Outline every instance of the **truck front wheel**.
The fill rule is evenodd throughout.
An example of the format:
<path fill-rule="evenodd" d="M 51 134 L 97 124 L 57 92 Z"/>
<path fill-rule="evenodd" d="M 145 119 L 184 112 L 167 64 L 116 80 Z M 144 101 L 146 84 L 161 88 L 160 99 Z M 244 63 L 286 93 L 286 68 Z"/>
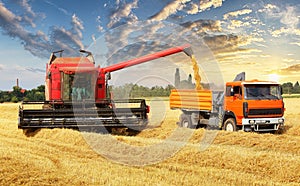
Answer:
<path fill-rule="evenodd" d="M 232 118 L 228 118 L 225 122 L 223 126 L 223 130 L 228 131 L 236 131 L 237 130 L 236 125 L 236 123 L 234 119 Z"/>

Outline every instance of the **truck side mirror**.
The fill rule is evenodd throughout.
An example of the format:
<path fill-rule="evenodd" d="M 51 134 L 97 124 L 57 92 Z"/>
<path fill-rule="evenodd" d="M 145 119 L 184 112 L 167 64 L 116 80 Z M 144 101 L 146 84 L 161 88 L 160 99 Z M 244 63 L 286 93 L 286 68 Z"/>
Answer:
<path fill-rule="evenodd" d="M 282 86 L 279 86 L 280 95 L 284 94 L 283 93 L 283 91 Z"/>

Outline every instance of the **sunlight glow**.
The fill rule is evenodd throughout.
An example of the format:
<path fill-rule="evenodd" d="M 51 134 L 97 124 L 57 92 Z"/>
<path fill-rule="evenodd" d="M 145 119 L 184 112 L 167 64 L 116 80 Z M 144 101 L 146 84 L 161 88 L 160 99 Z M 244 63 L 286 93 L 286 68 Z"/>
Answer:
<path fill-rule="evenodd" d="M 279 75 L 277 74 L 269 74 L 269 80 L 272 81 L 279 82 Z"/>

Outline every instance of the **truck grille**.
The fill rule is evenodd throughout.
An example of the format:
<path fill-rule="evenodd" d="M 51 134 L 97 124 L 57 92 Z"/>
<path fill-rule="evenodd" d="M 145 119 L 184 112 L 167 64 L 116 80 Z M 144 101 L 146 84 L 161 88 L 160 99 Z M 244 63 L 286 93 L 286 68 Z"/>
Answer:
<path fill-rule="evenodd" d="M 277 115 L 282 114 L 282 109 L 280 108 L 274 108 L 272 109 L 250 109 L 248 115 Z"/>

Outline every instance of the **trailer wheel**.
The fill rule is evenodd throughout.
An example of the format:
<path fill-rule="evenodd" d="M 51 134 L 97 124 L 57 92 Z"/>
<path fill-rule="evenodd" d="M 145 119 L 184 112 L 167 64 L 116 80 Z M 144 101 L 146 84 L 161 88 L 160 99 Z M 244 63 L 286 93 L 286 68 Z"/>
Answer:
<path fill-rule="evenodd" d="M 191 116 L 186 114 L 181 114 L 180 119 L 180 126 L 186 128 L 193 128 L 192 122 L 191 120 Z"/>
<path fill-rule="evenodd" d="M 237 129 L 235 120 L 232 118 L 228 118 L 225 122 L 223 126 L 223 130 L 228 131 L 236 131 Z"/>

